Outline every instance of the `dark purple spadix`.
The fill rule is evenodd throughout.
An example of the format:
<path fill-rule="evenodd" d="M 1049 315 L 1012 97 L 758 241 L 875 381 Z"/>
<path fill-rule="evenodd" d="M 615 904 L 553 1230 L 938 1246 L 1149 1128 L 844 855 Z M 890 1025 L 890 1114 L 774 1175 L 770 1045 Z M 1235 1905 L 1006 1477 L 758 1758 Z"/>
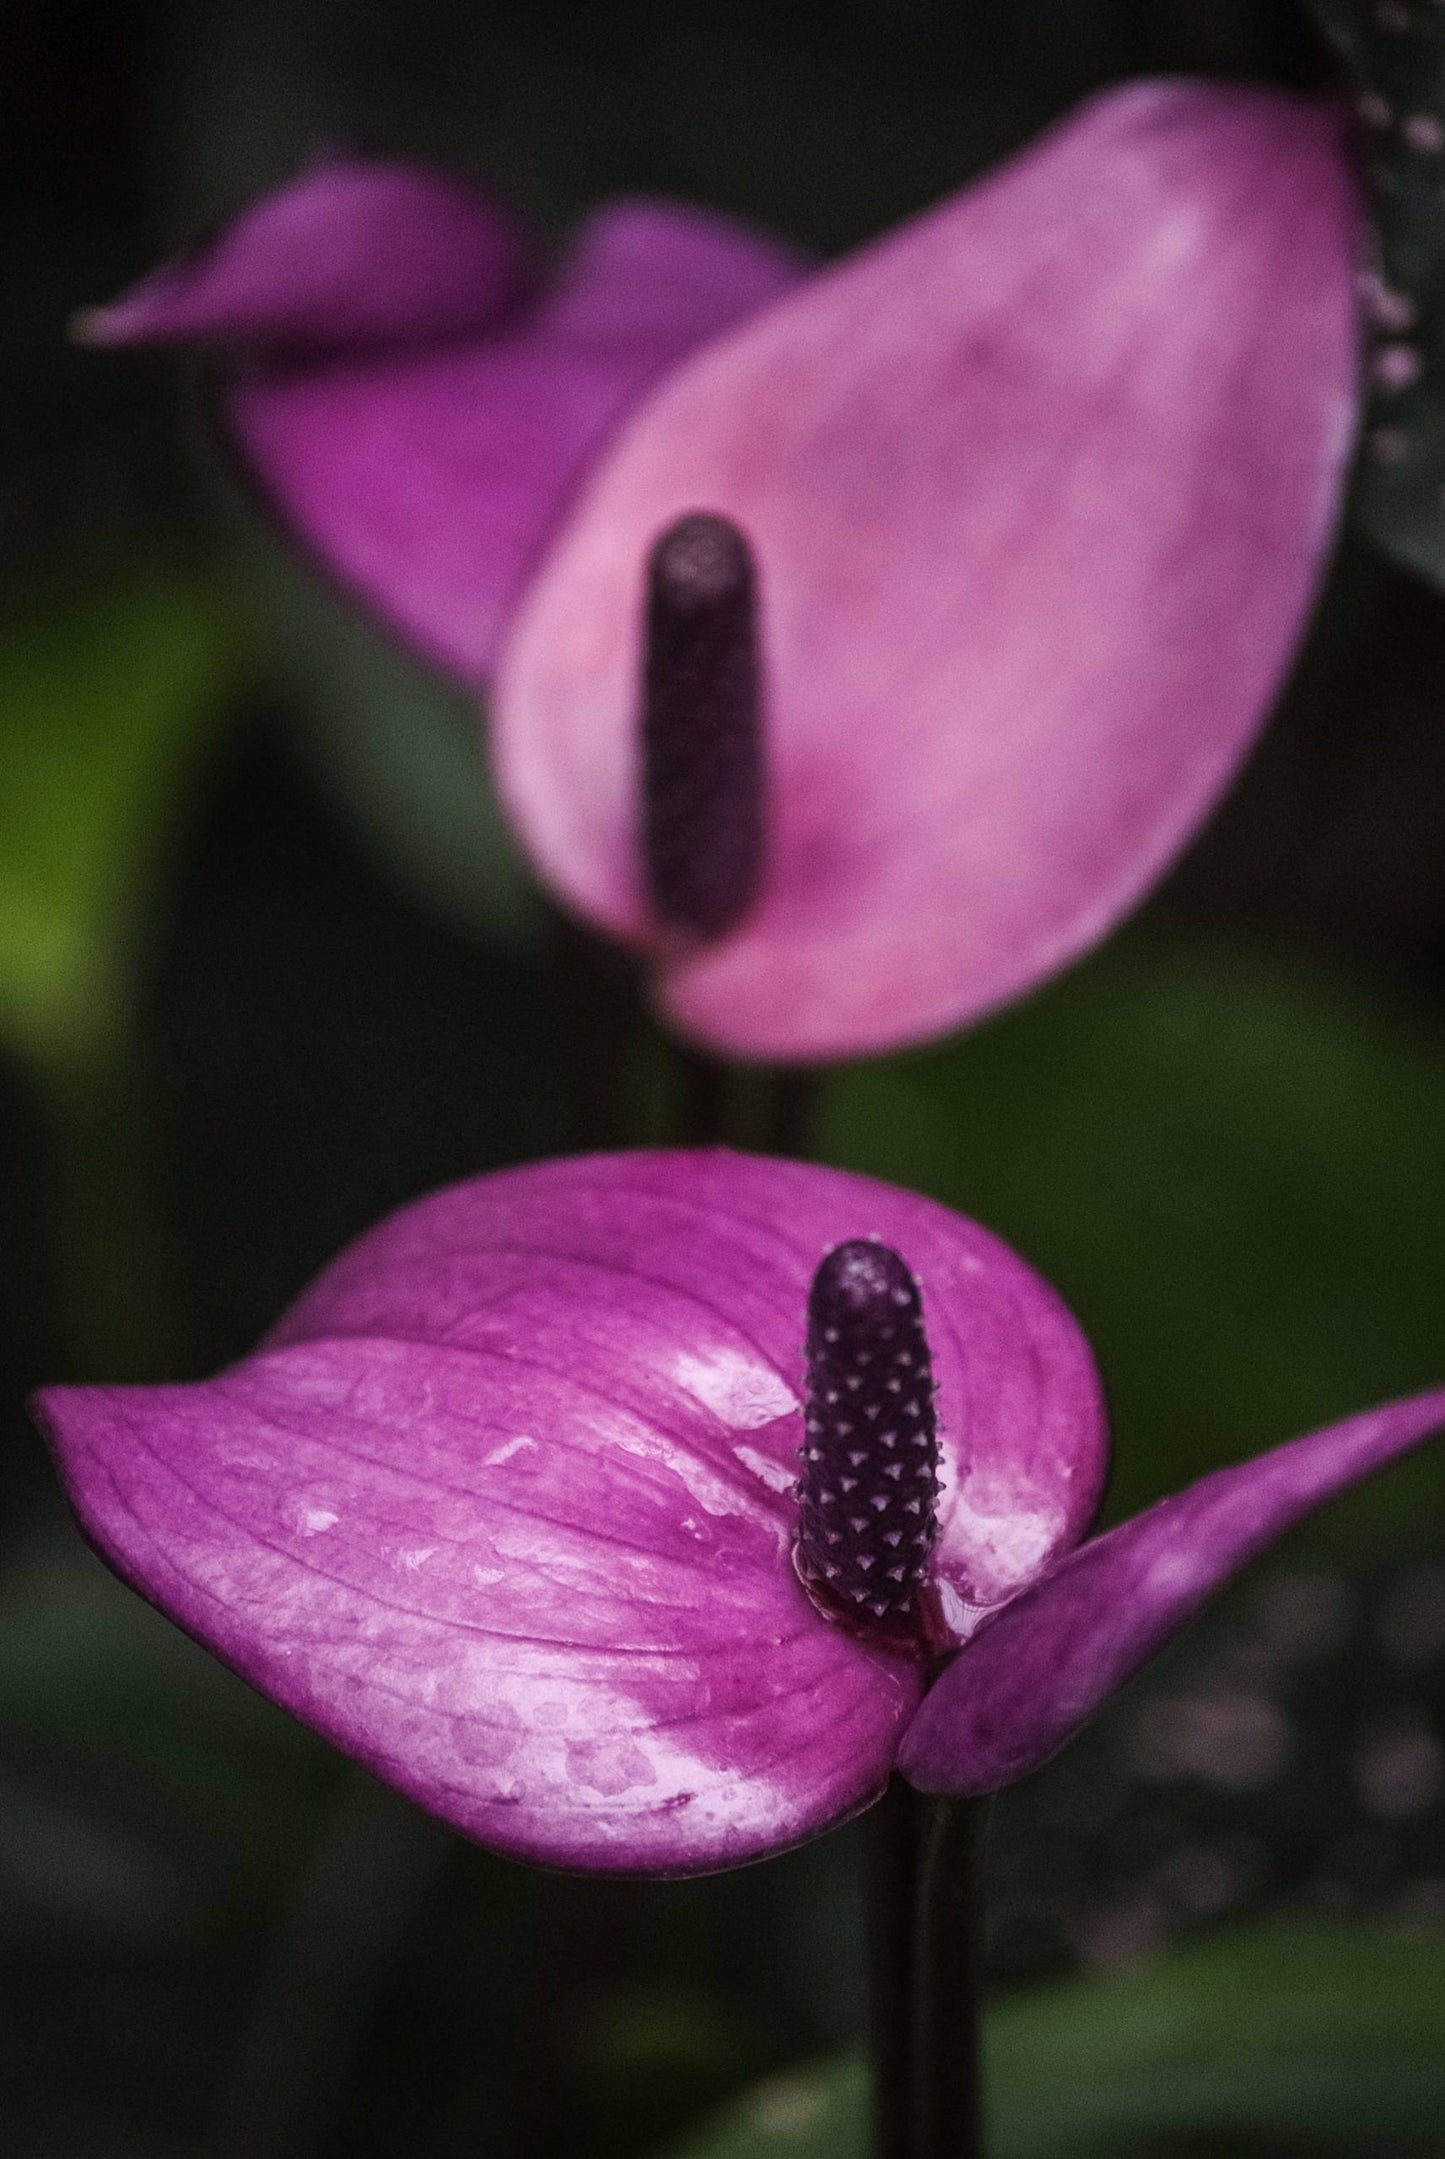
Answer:
<path fill-rule="evenodd" d="M 738 924 L 757 896 L 763 861 L 764 790 L 756 581 L 752 553 L 743 531 L 721 515 L 693 512 L 662 533 L 649 556 L 642 699 L 642 848 L 650 906 L 664 926 L 694 937 L 716 938 Z"/>
<path fill-rule="evenodd" d="M 808 1391 L 799 1498 L 797 1554 L 800 1571 L 825 1602 L 863 1623 L 893 1626 L 908 1619 L 927 1571 L 936 1528 L 937 1458 L 933 1383 L 918 1286 L 898 1252 L 876 1240 L 853 1240 L 829 1251 L 815 1275 L 809 1298 L 807 1343 Z"/>

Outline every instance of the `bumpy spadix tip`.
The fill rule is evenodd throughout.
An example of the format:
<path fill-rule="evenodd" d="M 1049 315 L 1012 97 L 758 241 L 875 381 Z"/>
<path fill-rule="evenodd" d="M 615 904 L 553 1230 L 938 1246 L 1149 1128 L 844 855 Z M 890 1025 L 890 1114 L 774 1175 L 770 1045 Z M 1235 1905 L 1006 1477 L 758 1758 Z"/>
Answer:
<path fill-rule="evenodd" d="M 764 784 L 756 578 L 751 548 L 741 529 L 719 514 L 696 512 L 681 519 L 659 536 L 649 557 L 642 698 L 642 849 L 649 902 L 662 927 L 688 937 L 715 939 L 734 927 L 752 907 L 760 886 L 764 845 Z"/>
<path fill-rule="evenodd" d="M 751 551 L 745 536 L 732 521 L 718 514 L 699 512 L 685 516 L 663 534 L 652 551 L 651 568 L 655 595 L 672 608 L 685 611 L 750 600 L 754 581 Z"/>
<path fill-rule="evenodd" d="M 827 1253 L 813 1280 L 808 1307 L 808 1385 L 796 1548 L 799 1571 L 821 1604 L 856 1624 L 893 1631 L 908 1627 L 927 1572 L 936 1530 L 937 1450 L 932 1372 L 918 1285 L 897 1251 L 872 1239 L 848 1241 Z"/>

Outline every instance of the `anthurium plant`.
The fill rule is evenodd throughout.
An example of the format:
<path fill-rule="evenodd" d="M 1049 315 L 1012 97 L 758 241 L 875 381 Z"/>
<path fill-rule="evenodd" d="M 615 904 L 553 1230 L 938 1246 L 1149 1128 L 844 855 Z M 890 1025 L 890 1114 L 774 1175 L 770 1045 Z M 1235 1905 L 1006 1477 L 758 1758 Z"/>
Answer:
<path fill-rule="evenodd" d="M 657 1012 L 694 1058 L 817 1067 L 940 1038 L 1024 994 L 1097 943 L 1149 891 L 1213 808 L 1267 717 L 1302 636 L 1337 525 L 1354 437 L 1365 226 L 1347 120 L 1337 103 L 1181 79 L 1110 90 L 963 192 L 829 267 L 712 213 L 644 199 L 606 203 L 551 263 L 486 195 L 421 165 L 333 154 L 79 325 L 89 343 L 201 351 L 232 450 L 290 538 L 428 664 L 484 700 L 499 793 L 539 877 L 583 925 L 637 956 Z M 711 1144 L 560 1157 L 471 1179 L 402 1208 L 341 1253 L 240 1363 L 188 1385 L 48 1387 L 35 1405 L 82 1530 L 121 1577 L 277 1704 L 466 1837 L 527 1863 L 587 1873 L 686 1876 L 759 1862 L 867 1812 L 873 1824 L 874 2098 L 877 2159 L 973 2159 L 985 2149 L 977 1986 L 979 1806 L 1050 1759 L 1236 1573 L 1301 1518 L 1445 1428 L 1445 1386 L 1405 1395 L 1215 1472 L 1097 1534 L 1110 1448 L 1104 1389 L 1087 1337 L 1053 1287 L 997 1235 L 923 1195 L 831 1166 Z"/>

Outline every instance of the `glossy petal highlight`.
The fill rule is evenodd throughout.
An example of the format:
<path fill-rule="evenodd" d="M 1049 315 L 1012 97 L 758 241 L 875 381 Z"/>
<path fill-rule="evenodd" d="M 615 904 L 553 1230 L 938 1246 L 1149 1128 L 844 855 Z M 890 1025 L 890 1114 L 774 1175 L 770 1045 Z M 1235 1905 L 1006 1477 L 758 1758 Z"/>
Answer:
<path fill-rule="evenodd" d="M 827 1250 L 855 1235 L 878 1235 L 899 1251 L 924 1286 L 924 1317 L 934 1361 L 944 1484 L 935 1562 L 948 1592 L 949 1621 L 960 1639 L 1086 1531 L 1106 1477 L 1108 1438 L 1102 1391 L 1088 1342 L 1059 1296 L 1007 1246 L 978 1225 L 908 1191 L 846 1172 L 717 1150 L 688 1153 L 632 1153 L 539 1165 L 448 1189 L 391 1217 L 336 1260 L 278 1327 L 275 1343 L 367 1332 L 461 1346 L 524 1339 L 558 1373 L 589 1371 L 600 1357 L 609 1393 L 639 1416 L 665 1418 L 677 1388 L 709 1405 L 719 1419 L 719 1443 L 731 1457 L 741 1428 L 758 1473 L 790 1482 L 795 1472 L 806 1307 L 813 1274 Z"/>
<path fill-rule="evenodd" d="M 902 1746 L 899 1767 L 923 1791 L 983 1794 L 1014 1781 L 1046 1760 L 1235 1573 L 1310 1510 L 1391 1463 L 1445 1427 L 1445 1390 L 1435 1390 L 1346 1420 L 1245 1463 L 1210 1475 L 1071 1554 L 1047 1577 L 983 1627 L 930 1691 Z"/>
<path fill-rule="evenodd" d="M 663 950 L 644 905 L 638 863 L 636 721 L 641 568 L 655 535 L 688 510 L 720 511 L 748 532 L 760 564 L 772 794 L 771 868 L 761 903 L 733 936 L 661 962 L 660 1001 L 685 1032 L 737 1055 L 807 1060 L 874 1050 L 947 1029 L 1017 994 L 1092 943 L 1144 892 L 1211 806 L 1265 715 L 1302 626 L 1332 527 L 1353 421 L 1355 200 L 1333 114 L 1268 92 L 1165 83 L 1108 94 L 987 181 L 811 283 L 669 377 L 615 444 L 529 591 L 502 661 L 494 736 L 501 789 L 542 871 L 571 904 L 615 934 Z"/>
<path fill-rule="evenodd" d="M 790 1843 L 857 1809 L 879 1789 L 920 1684 L 913 1666 L 866 1651 L 817 1620 L 791 1573 L 787 1522 L 775 1494 L 740 1467 L 726 1477 L 694 1446 L 681 1413 L 665 1432 L 619 1412 L 604 1394 L 498 1355 L 357 1339 L 279 1351 L 197 1389 L 58 1391 L 46 1410 L 86 1532 L 119 1572 L 255 1685 L 404 1791 L 491 1847 L 556 1865 L 680 1872 L 726 1866 Z"/>
<path fill-rule="evenodd" d="M 354 227 L 330 204 L 344 258 L 362 280 L 387 272 L 393 235 L 373 200 L 390 188 L 397 222 L 426 265 L 456 242 L 460 204 L 473 222 L 461 232 L 455 286 L 444 278 L 412 294 L 413 312 L 393 306 L 391 334 L 347 340 L 336 332 L 337 295 L 307 292 L 305 254 L 276 244 L 276 225 L 288 243 L 319 178 L 259 205 L 199 265 L 166 271 L 90 321 L 91 334 L 112 343 L 201 338 L 236 346 L 224 383 L 223 410 L 243 464 L 282 521 L 358 599 L 434 663 L 474 685 L 489 673 L 507 612 L 551 527 L 595 453 L 642 389 L 683 355 L 789 288 L 803 274 L 800 259 L 767 237 L 722 216 L 645 200 L 619 200 L 586 222 L 546 287 L 529 305 L 514 306 L 520 283 L 483 275 L 499 215 L 484 199 L 438 176 L 389 166 L 353 169 Z M 266 293 L 254 291 L 268 262 L 276 269 L 275 336 L 266 330 Z M 290 322 L 299 313 L 310 327 L 299 339 Z"/>
<path fill-rule="evenodd" d="M 809 1277 L 824 1249 L 861 1223 L 909 1246 L 933 1290 L 942 1412 L 961 1426 L 950 1557 L 953 1595 L 1031 1576 L 1093 1502 L 1103 1462 L 1098 1392 L 1086 1346 L 1054 1295 L 996 1240 L 931 1204 L 845 1174 L 712 1153 L 557 1162 L 476 1181 L 404 1210 L 340 1257 L 252 1359 L 201 1387 L 52 1389 L 40 1407 L 83 1527 L 119 1572 L 256 1685 L 418 1800 L 493 1847 L 562 1866 L 690 1873 L 763 1856 L 859 1809 L 880 1790 L 922 1686 L 916 1663 L 846 1635 L 813 1610 L 791 1563 L 802 1323 Z M 1006 1535 L 988 1509 L 1012 1490 L 1018 1522 Z"/>

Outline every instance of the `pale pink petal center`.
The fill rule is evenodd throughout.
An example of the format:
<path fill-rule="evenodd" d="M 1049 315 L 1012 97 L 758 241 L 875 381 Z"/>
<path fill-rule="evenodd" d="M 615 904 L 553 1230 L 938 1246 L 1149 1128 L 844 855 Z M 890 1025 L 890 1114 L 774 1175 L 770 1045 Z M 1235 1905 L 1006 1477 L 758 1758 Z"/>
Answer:
<path fill-rule="evenodd" d="M 662 1002 L 686 1031 L 736 1054 L 799 1059 L 869 1051 L 948 1028 L 1014 995 L 1094 941 L 1149 885 L 1206 812 L 1264 718 L 1302 627 L 1332 526 L 1353 421 L 1355 200 L 1333 114 L 1264 92 L 1172 83 L 1108 95 L 979 186 L 824 275 L 672 374 L 613 447 L 533 584 L 502 660 L 495 746 L 502 790 L 543 872 L 574 906 L 616 934 L 661 949 L 641 898 L 636 724 L 642 562 L 655 535 L 689 510 L 720 511 L 749 533 L 759 561 L 772 785 L 770 870 L 762 902 L 735 933 L 663 966 Z"/>

